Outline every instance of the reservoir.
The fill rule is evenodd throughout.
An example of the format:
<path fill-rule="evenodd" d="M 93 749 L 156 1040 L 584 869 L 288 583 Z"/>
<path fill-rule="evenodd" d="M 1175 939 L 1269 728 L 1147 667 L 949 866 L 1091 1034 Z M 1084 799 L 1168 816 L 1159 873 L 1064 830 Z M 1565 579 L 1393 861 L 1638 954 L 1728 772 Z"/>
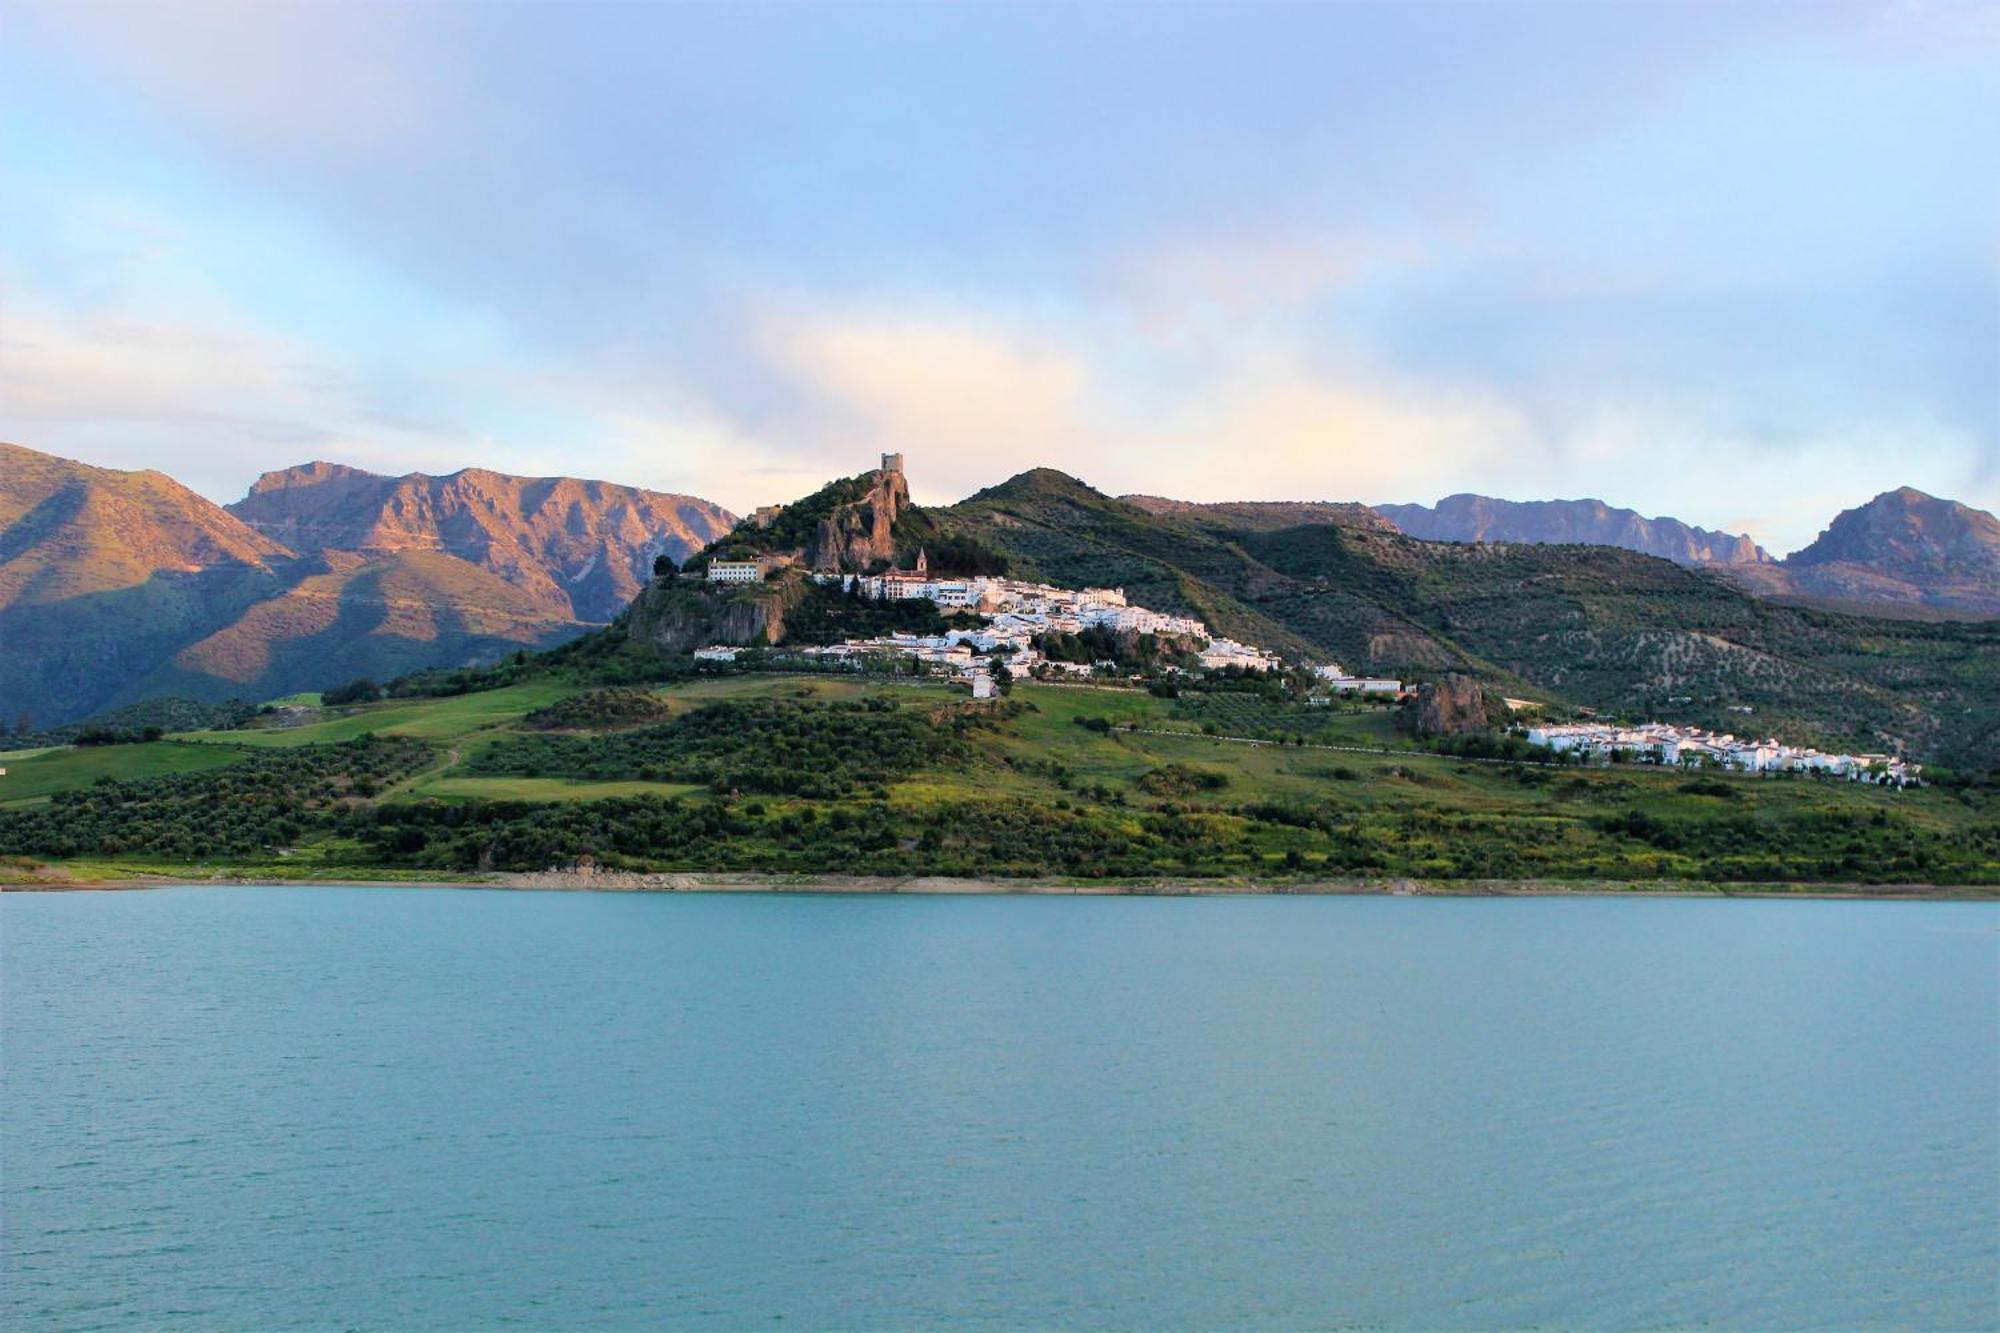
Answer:
<path fill-rule="evenodd" d="M 410 889 L 214 888 L 0 895 L 1 1323 L 10 1328 L 970 1327 L 1031 1328 L 1993 1327 L 2000 1316 L 2000 904 L 1638 898 L 1114 898 L 555 893 Z"/>

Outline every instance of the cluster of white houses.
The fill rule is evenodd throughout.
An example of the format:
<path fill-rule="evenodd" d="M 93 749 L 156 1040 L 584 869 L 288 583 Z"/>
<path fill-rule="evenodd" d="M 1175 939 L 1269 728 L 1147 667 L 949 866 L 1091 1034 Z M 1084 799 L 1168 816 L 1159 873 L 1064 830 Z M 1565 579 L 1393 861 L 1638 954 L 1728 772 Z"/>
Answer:
<path fill-rule="evenodd" d="M 938 578 L 930 573 L 926 555 L 920 551 L 915 570 L 868 575 L 814 573 L 811 578 L 875 600 L 929 599 L 945 612 L 964 611 L 980 616 L 983 623 L 934 635 L 899 634 L 800 649 L 804 656 L 852 660 L 885 653 L 914 659 L 970 680 L 976 692 L 996 661 L 1015 676 L 1092 675 L 1112 666 L 1111 662 L 1080 663 L 1047 659 L 1034 643 L 1046 634 L 1076 634 L 1095 629 L 1200 641 L 1197 655 L 1204 669 L 1279 670 L 1284 664 L 1276 654 L 1211 633 L 1203 620 L 1132 605 L 1121 588 L 1070 589 L 997 577 Z M 711 582 L 745 582 L 762 578 L 769 566 L 753 561 L 716 562 L 709 567 Z M 729 660 L 737 651 L 720 645 L 697 651 L 697 659 Z"/>
<path fill-rule="evenodd" d="M 1526 729 L 1526 740 L 1562 753 L 1577 753 L 1606 763 L 1618 757 L 1665 765 L 1691 767 L 1711 766 L 1756 773 L 1804 773 L 1836 776 L 1851 780 L 1901 786 L 1916 782 L 1921 767 L 1887 754 L 1829 754 L 1810 747 L 1787 746 L 1773 739 L 1755 740 L 1695 728 L 1656 722 L 1633 726 L 1587 723 L 1537 725 Z"/>

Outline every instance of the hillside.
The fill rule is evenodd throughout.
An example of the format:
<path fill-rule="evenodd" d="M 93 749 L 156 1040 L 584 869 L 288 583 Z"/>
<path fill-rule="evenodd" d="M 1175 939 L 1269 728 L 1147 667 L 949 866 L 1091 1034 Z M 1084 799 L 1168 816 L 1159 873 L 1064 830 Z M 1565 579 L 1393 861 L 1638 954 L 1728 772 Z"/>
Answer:
<path fill-rule="evenodd" d="M 933 514 L 940 526 L 1005 552 L 1020 568 L 1062 584 L 1106 583 L 1124 586 L 1144 605 L 1199 613 L 1222 632 L 1286 651 L 1333 658 L 1355 670 L 1408 677 L 1461 668 L 1518 694 L 1736 730 L 1784 729 L 1804 739 L 1990 762 L 2000 753 L 2000 626 L 1865 619 L 1767 603 L 1708 573 L 1616 548 L 1543 545 L 1455 545 L 1324 523 L 1276 530 L 1225 527 L 1147 511 L 1107 497 L 1060 473 L 1036 469 Z"/>
<path fill-rule="evenodd" d="M 301 554 L 436 552 L 459 559 L 520 589 L 547 613 L 578 622 L 603 623 L 615 617 L 634 598 L 661 552 L 678 561 L 730 530 L 737 520 L 728 511 L 701 499 L 566 477 L 525 478 L 471 468 L 440 477 L 416 473 L 391 478 L 332 463 L 317 462 L 264 474 L 229 511 L 251 528 Z"/>
<path fill-rule="evenodd" d="M 1812 544 L 1779 563 L 1729 571 L 1743 586 L 1761 595 L 1838 606 L 1909 608 L 1982 617 L 2000 616 L 2000 520 L 1990 513 L 1903 487 L 1840 514 Z"/>
<path fill-rule="evenodd" d="M 0 645 L 0 720 L 50 725 L 79 718 L 129 695 L 129 686 L 182 646 L 221 629 L 248 607 L 283 590 L 293 553 L 162 474 L 102 469 L 0 443 Z"/>
<path fill-rule="evenodd" d="M 1130 494 L 1119 497 L 1123 502 L 1158 516 L 1168 516 L 1240 530 L 1272 530 L 1323 522 L 1359 528 L 1395 531 L 1395 525 L 1375 510 L 1360 503 L 1320 501 L 1258 501 L 1194 502 L 1141 494 Z"/>
<path fill-rule="evenodd" d="M 1188 886 L 1405 890 L 1526 879 L 1608 890 L 1658 886 L 1728 891 L 1731 884 L 1993 885 L 2000 882 L 2000 831 L 1992 786 L 1899 790 L 1838 781 L 1543 764 L 1517 743 L 1460 755 L 1423 748 L 1400 729 L 1393 709 L 1358 704 L 1317 708 L 1272 690 L 1188 691 L 1171 700 L 1133 689 L 1018 684 L 1006 701 L 974 706 L 960 689 L 912 678 L 702 671 L 655 656 L 646 690 L 600 688 L 592 666 L 633 666 L 564 649 L 543 660 L 541 673 L 505 689 L 323 709 L 306 720 L 13 758 L 0 782 L 0 882 L 235 876 L 255 881 L 362 878 L 475 880 L 558 870 L 568 885 L 634 886 L 629 874 L 979 876 L 1105 881 L 1176 893 Z"/>
<path fill-rule="evenodd" d="M 432 666 L 459 666 L 561 641 L 621 613 L 659 553 L 683 556 L 728 527 L 732 516 L 704 501 L 564 478 L 524 479 L 470 469 L 446 478 L 387 478 L 323 463 L 266 475 L 244 501 L 220 507 L 160 474 L 96 468 L 13 445 L 0 445 L 0 718 L 11 727 L 52 728 L 160 694 L 207 702 L 325 688 L 359 675 L 387 677 Z"/>
<path fill-rule="evenodd" d="M 1770 556 L 1748 537 L 1696 527 L 1668 517 L 1647 518 L 1630 509 L 1612 507 L 1597 499 L 1516 501 L 1463 493 L 1446 497 L 1433 506 L 1417 504 L 1377 504 L 1373 510 L 1407 535 L 1425 540 L 1464 543 L 1580 544 L 1617 547 L 1690 565 L 1715 563 L 1759 565 L 1770 562 Z"/>

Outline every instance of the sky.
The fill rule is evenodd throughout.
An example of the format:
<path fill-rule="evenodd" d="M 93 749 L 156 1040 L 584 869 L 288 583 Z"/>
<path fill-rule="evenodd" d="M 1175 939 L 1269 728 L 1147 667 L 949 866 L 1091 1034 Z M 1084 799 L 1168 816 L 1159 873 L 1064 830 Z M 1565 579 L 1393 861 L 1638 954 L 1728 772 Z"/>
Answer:
<path fill-rule="evenodd" d="M 1462 490 L 1522 499 L 1584 496 L 1754 536 L 1777 553 L 1805 546 L 1837 511 L 1899 484 L 2000 509 L 2000 6 L 1915 0 L 1860 4 L 1072 4 L 96 3 L 0 3 L 0 437 L 105 467 L 160 469 L 225 502 L 266 470 L 322 458 L 390 472 L 465 468 L 594 477 L 703 496 L 744 512 L 904 451 L 917 499 L 945 503 L 1032 466 L 1057 466 L 1105 490 L 1192 498 L 1429 501 Z"/>

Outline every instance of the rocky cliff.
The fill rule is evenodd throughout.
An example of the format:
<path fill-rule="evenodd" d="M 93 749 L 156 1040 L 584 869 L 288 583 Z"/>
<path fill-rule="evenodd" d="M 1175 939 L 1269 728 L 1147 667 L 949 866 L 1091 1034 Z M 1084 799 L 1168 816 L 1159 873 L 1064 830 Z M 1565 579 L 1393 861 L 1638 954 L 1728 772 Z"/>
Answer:
<path fill-rule="evenodd" d="M 859 500 L 837 506 L 820 520 L 807 561 L 812 569 L 860 572 L 881 564 L 894 564 L 897 554 L 893 531 L 899 517 L 911 506 L 906 480 L 901 472 L 878 471 L 867 475 L 869 487 Z"/>
<path fill-rule="evenodd" d="M 633 603 L 626 624 L 628 639 L 668 653 L 680 653 L 711 644 L 746 646 L 774 645 L 783 641 L 786 631 L 785 617 L 806 596 L 808 582 L 797 573 L 788 573 L 776 580 L 754 585 L 713 585 L 687 578 L 652 582 Z"/>

